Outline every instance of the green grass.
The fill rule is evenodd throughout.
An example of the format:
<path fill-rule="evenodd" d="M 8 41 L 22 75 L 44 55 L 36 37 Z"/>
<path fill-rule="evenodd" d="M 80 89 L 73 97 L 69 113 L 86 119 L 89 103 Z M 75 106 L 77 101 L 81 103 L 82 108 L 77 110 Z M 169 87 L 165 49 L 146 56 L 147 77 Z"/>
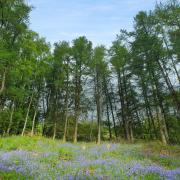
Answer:
<path fill-rule="evenodd" d="M 14 171 L 9 172 L 5 172 L 0 170 L 0 180 L 27 180 L 27 177 L 26 177 L 21 174 L 17 173 Z M 28 179 L 30 180 L 32 178 L 29 177 Z"/>
<path fill-rule="evenodd" d="M 61 142 L 57 140 L 54 141 L 51 139 L 46 138 L 37 136 L 32 137 L 24 136 L 23 137 L 19 136 L 10 136 L 12 137 L 8 137 L 2 138 L 0 140 L 0 148 L 4 150 L 10 151 L 15 150 L 25 150 L 30 151 L 47 152 L 49 150 L 55 152 L 57 152 L 58 148 L 57 149 L 57 144 L 58 144 Z"/>

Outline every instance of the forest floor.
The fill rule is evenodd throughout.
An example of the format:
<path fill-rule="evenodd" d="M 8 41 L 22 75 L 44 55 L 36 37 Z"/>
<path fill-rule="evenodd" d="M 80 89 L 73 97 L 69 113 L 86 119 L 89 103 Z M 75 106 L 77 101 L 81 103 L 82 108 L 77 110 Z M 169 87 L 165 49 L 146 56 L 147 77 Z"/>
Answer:
<path fill-rule="evenodd" d="M 55 179 L 59 180 L 64 179 L 70 180 L 77 179 L 105 179 L 109 180 L 120 179 L 149 179 L 147 180 L 156 179 L 154 180 L 163 179 L 180 179 L 180 146 L 162 146 L 159 142 L 155 142 L 132 144 L 112 144 L 104 142 L 100 145 L 96 145 L 95 143 L 80 143 L 76 144 L 68 143 L 63 143 L 58 140 L 54 141 L 50 139 L 39 137 L 25 137 L 13 136 L 13 137 L 0 138 L 0 179 L 6 180 L 7 179 L 11 180 L 16 179 L 38 179 L 43 180 L 50 179 L 54 180 Z"/>

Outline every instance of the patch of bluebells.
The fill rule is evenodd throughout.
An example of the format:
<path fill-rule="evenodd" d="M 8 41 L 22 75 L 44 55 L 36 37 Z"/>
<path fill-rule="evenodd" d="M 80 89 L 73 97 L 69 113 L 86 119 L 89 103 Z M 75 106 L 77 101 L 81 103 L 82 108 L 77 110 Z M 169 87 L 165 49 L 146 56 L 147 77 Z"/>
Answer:
<path fill-rule="evenodd" d="M 67 143 L 68 144 L 62 144 L 56 145 L 56 149 L 64 148 L 71 149 L 75 157 L 71 160 L 64 160 L 59 158 L 58 152 L 48 150 L 52 148 L 50 145 L 46 152 L 34 152 L 18 150 L 14 151 L 6 152 L 0 151 L 0 169 L 4 171 L 15 171 L 24 175 L 31 176 L 35 179 L 55 179 L 59 180 L 84 179 L 99 179 L 97 180 L 106 179 L 117 179 L 120 177 L 142 177 L 148 174 L 159 174 L 163 178 L 169 180 L 176 180 L 180 174 L 180 168 L 173 170 L 167 170 L 161 167 L 144 160 L 135 161 L 131 160 L 127 162 L 120 158 L 115 158 L 108 156 L 104 157 L 103 154 L 108 152 L 115 151 L 122 151 L 123 157 L 126 153 L 131 155 L 135 153 L 135 151 L 131 150 L 126 151 L 126 148 L 121 148 L 121 145 L 115 144 L 110 144 L 108 147 L 106 143 L 99 146 L 92 146 L 84 148 L 84 149 L 80 146 Z M 43 142 L 39 142 L 39 146 L 44 146 Z"/>
<path fill-rule="evenodd" d="M 18 173 L 22 173 L 20 174 L 26 175 L 27 173 L 23 167 L 21 166 L 20 166 L 13 164 L 9 165 L 8 163 L 8 165 L 3 163 L 0 163 L 0 170 L 7 171 L 7 172 L 12 171 L 16 171 Z"/>
<path fill-rule="evenodd" d="M 30 158 L 28 157 L 29 153 L 28 152 L 20 150 L 14 150 L 16 151 L 6 152 L 1 152 L 0 154 L 0 158 L 3 162 L 4 161 L 8 160 L 17 156 L 25 158 Z"/>
<path fill-rule="evenodd" d="M 39 159 L 44 157 L 44 156 L 40 154 L 38 155 L 33 152 L 21 151 L 13 151 L 9 152 L 5 152 L 4 155 L 1 151 L 0 155 L 0 159 L 1 165 L 0 169 L 4 170 L 5 171 L 15 171 L 24 175 L 31 176 L 38 176 L 41 174 L 46 174 L 47 170 L 50 168 L 49 164 L 42 163 L 42 162 L 38 160 L 41 160 Z M 54 170 L 52 169 L 51 169 L 52 171 Z"/>
<path fill-rule="evenodd" d="M 161 167 L 156 165 L 144 166 L 143 165 L 139 163 L 133 164 L 134 163 L 131 163 L 127 164 L 126 168 L 127 172 L 127 176 L 135 176 L 142 175 L 140 176 L 151 173 L 158 174 L 163 178 L 167 179 L 168 180 L 178 179 L 178 176 L 180 176 L 180 168 L 178 168 L 174 170 L 167 170 Z"/>
<path fill-rule="evenodd" d="M 23 168 L 22 171 L 21 170 L 18 166 L 14 165 L 9 166 L 5 164 L 1 163 L 0 164 L 0 169 L 4 171 L 8 171 L 15 170 L 17 172 L 23 173 Z"/>

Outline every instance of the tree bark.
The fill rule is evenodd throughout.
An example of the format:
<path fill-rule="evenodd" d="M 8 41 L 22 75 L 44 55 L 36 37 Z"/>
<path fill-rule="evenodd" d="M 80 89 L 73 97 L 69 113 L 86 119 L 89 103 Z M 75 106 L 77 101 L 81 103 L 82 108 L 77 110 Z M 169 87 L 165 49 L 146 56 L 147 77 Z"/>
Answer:
<path fill-rule="evenodd" d="M 78 124 L 80 113 L 80 103 L 81 87 L 81 65 L 80 67 L 80 71 L 79 73 L 77 68 L 79 67 L 76 67 L 76 75 L 75 80 L 76 84 L 75 87 L 76 85 L 75 90 L 75 124 L 74 139 L 74 143 L 77 143 L 77 138 Z"/>
<path fill-rule="evenodd" d="M 65 107 L 65 122 L 64 131 L 63 138 L 63 142 L 66 142 L 67 126 L 68 122 L 68 105 L 69 91 L 69 57 L 67 60 L 67 66 L 66 79 L 67 83 L 66 81 L 66 92 Z"/>
<path fill-rule="evenodd" d="M 65 122 L 64 131 L 63 138 L 63 142 L 66 142 L 67 126 L 68 120 L 68 104 L 66 104 L 65 117 Z"/>
<path fill-rule="evenodd" d="M 57 127 L 57 123 L 55 119 L 53 134 L 53 140 L 55 140 L 56 136 Z"/>
<path fill-rule="evenodd" d="M 99 70 L 100 71 L 98 66 L 96 66 L 96 71 L 95 84 L 96 100 L 97 117 L 98 133 L 97 145 L 98 144 L 102 143 L 101 142 L 101 120 L 102 116 L 101 118 L 102 108 L 101 98 L 102 96 L 102 87 L 100 74 Z"/>
<path fill-rule="evenodd" d="M 24 135 L 27 123 L 28 119 L 29 113 L 31 106 L 33 98 L 33 93 L 32 93 L 28 107 L 27 111 L 24 125 L 21 135 L 22 137 Z"/>
<path fill-rule="evenodd" d="M 127 87 L 127 83 L 126 85 L 127 81 L 125 75 L 125 71 L 123 67 L 122 71 L 122 75 L 123 83 L 124 91 L 125 99 L 124 97 L 125 101 L 125 108 L 126 106 L 125 111 L 126 119 L 125 124 L 127 136 L 127 140 L 130 141 L 131 141 L 131 138 L 129 128 L 130 124 L 132 121 L 131 115 L 129 111 L 129 103 L 128 98 Z"/>
<path fill-rule="evenodd" d="M 0 92 L 0 96 L 4 90 L 5 86 L 6 74 L 6 68 L 3 73 L 1 85 Z"/>
<path fill-rule="evenodd" d="M 109 140 L 113 139 L 112 138 L 111 126 L 110 122 L 109 113 L 109 108 L 108 103 L 106 103 L 106 107 L 107 119 L 108 126 L 109 134 Z"/>
<path fill-rule="evenodd" d="M 12 104 L 10 118 L 9 123 L 7 131 L 7 134 L 8 136 L 11 129 L 13 117 L 14 111 L 14 101 Z"/>
<path fill-rule="evenodd" d="M 34 134 L 34 131 L 35 121 L 37 113 L 37 108 L 34 113 L 32 127 L 31 132 L 31 136 L 35 135 Z"/>
<path fill-rule="evenodd" d="M 90 138 L 89 136 L 90 141 L 92 141 L 92 137 L 93 127 L 93 120 L 94 116 L 93 115 L 93 111 L 92 114 L 90 129 Z"/>
<path fill-rule="evenodd" d="M 160 109 L 158 106 L 156 109 L 156 115 L 157 117 L 160 130 L 161 140 L 164 145 L 167 145 L 166 134 L 165 136 L 163 125 L 162 118 L 161 114 Z"/>

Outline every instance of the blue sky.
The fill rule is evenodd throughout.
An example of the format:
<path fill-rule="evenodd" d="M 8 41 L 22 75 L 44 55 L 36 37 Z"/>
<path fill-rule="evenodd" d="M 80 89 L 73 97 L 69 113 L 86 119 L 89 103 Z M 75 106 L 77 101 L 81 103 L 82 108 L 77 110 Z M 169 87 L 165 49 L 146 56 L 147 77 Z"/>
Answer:
<path fill-rule="evenodd" d="M 156 0 L 28 0 L 29 4 L 33 5 L 34 8 L 30 15 L 30 28 L 39 33 L 41 36 L 46 37 L 47 41 L 52 43 L 59 41 L 66 40 L 70 42 L 75 38 L 84 35 L 96 45 L 105 44 L 103 45 L 109 46 L 116 36 L 121 29 L 132 30 L 133 24 L 133 17 L 141 10 L 148 10 L 153 9 L 155 4 Z"/>

